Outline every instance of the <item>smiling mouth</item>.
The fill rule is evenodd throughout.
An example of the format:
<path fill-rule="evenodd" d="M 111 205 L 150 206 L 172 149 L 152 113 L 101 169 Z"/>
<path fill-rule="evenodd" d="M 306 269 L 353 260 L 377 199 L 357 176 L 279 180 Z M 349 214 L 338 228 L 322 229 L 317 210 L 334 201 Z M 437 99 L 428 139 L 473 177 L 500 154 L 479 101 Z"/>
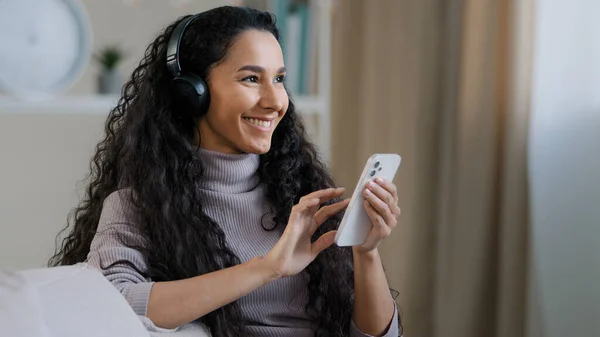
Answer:
<path fill-rule="evenodd" d="M 263 120 L 255 119 L 256 118 L 243 117 L 243 120 L 254 126 L 256 126 L 262 129 L 270 129 L 271 127 L 274 123 L 272 120 L 267 121 Z"/>

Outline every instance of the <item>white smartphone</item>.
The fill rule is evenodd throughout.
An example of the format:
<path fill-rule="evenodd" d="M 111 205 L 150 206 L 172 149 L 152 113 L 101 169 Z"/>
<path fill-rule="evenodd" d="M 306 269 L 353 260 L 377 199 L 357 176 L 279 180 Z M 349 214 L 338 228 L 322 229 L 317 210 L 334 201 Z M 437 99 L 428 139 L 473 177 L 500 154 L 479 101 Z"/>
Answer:
<path fill-rule="evenodd" d="M 339 246 L 353 246 L 362 245 L 365 241 L 369 232 L 372 227 L 371 222 L 364 207 L 364 198 L 362 193 L 367 182 L 379 177 L 389 181 L 393 180 L 401 162 L 401 157 L 397 154 L 374 154 L 368 159 L 353 193 L 349 204 L 345 212 L 337 231 L 334 242 Z"/>

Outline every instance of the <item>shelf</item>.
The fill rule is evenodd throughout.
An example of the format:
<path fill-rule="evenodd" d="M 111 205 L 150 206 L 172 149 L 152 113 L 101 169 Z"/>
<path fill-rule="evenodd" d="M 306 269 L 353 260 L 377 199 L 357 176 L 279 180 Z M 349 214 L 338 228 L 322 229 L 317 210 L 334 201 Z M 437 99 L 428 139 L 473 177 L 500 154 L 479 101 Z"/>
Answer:
<path fill-rule="evenodd" d="M 15 98 L 5 97 L 0 97 L 0 115 L 29 114 L 59 115 L 72 114 L 82 115 L 97 114 L 107 114 L 117 103 L 119 97 L 110 95 L 103 96 L 101 95 L 91 95 L 87 96 L 65 96 L 51 100 L 37 101 L 28 101 Z"/>
<path fill-rule="evenodd" d="M 0 97 L 0 115 L 32 114 L 51 115 L 107 115 L 111 109 L 115 107 L 119 99 L 119 95 L 89 95 L 87 96 L 65 96 L 55 99 L 43 101 L 28 101 L 7 97 Z M 298 111 L 302 114 L 309 115 L 320 114 L 324 113 L 325 102 L 321 98 L 314 96 L 301 96 L 292 98 Z"/>

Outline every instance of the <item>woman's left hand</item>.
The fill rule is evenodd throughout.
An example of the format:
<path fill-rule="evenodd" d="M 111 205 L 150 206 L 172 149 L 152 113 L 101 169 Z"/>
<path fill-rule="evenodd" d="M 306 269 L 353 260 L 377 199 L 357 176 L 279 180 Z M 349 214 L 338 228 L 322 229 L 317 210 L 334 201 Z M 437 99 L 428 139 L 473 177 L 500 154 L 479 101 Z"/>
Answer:
<path fill-rule="evenodd" d="M 398 203 L 397 188 L 392 182 L 384 180 L 380 177 L 367 183 L 363 191 L 363 195 L 365 199 L 364 206 L 371 221 L 372 227 L 364 243 L 358 248 L 362 251 L 371 251 L 378 247 L 381 242 L 390 235 L 392 231 L 397 225 L 397 219 L 401 212 Z"/>

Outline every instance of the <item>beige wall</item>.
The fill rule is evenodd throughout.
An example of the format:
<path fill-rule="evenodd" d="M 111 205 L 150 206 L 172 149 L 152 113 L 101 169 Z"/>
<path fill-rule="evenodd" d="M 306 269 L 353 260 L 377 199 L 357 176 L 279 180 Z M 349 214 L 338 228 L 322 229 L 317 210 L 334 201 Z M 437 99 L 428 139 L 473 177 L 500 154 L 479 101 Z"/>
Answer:
<path fill-rule="evenodd" d="M 3 108 L 0 112 L 0 268 L 24 268 L 44 265 L 54 249 L 54 239 L 59 230 L 65 226 L 68 213 L 76 206 L 83 185 L 76 185 L 86 176 L 95 144 L 101 139 L 105 115 L 99 114 L 62 114 L 16 114 Z M 130 74 L 143 54 L 147 45 L 164 25 L 185 13 L 199 11 L 227 2 L 214 0 L 202 0 L 185 8 L 177 9 L 168 5 L 166 1 L 152 0 L 142 0 L 138 7 L 125 6 L 122 0 L 83 0 L 92 21 L 95 49 L 109 43 L 118 42 L 126 48 L 130 56 L 121 68 L 123 74 Z M 97 68 L 93 63 L 68 94 L 95 94 Z"/>
<path fill-rule="evenodd" d="M 102 134 L 104 116 L 98 115 L 51 115 L 0 115 L 0 152 L 1 156 L 0 175 L 0 268 L 20 268 L 42 266 L 53 251 L 55 235 L 65 226 L 68 212 L 78 203 L 78 193 L 83 187 L 78 188 L 77 183 L 84 178 L 93 149 Z"/>
<path fill-rule="evenodd" d="M 127 5 L 125 0 L 81 0 L 88 12 L 92 26 L 94 43 L 94 52 L 107 45 L 116 43 L 122 46 L 129 55 L 120 68 L 125 80 L 139 62 L 147 46 L 164 27 L 180 16 L 201 11 L 223 4 L 231 3 L 234 1 L 214 0 L 197 0 L 186 6 L 179 8 L 169 5 L 167 0 L 138 0 L 138 5 Z M 98 73 L 98 67 L 92 59 L 90 65 L 76 85 L 67 94 L 88 94 L 95 93 L 97 89 L 96 82 L 96 77 Z"/>

